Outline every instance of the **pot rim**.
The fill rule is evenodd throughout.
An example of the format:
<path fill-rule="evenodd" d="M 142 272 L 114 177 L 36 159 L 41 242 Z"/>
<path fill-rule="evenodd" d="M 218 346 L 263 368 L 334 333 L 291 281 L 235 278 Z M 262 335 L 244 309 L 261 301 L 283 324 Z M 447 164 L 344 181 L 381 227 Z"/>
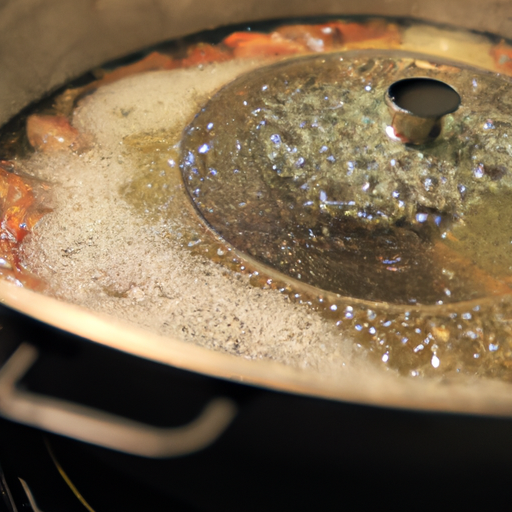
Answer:
<path fill-rule="evenodd" d="M 415 380 L 379 370 L 371 365 L 364 366 L 354 360 L 335 375 L 323 375 L 316 371 L 296 369 L 274 361 L 248 360 L 229 354 L 214 351 L 173 338 L 157 335 L 120 320 L 51 298 L 4 281 L 0 281 L 0 295 L 2 304 L 30 317 L 62 330 L 110 348 L 152 361 L 206 375 L 242 383 L 295 394 L 369 405 L 406 409 L 501 416 L 512 416 L 512 397 L 509 384 L 487 380 L 473 380 L 451 385 L 445 381 L 431 379 Z"/>

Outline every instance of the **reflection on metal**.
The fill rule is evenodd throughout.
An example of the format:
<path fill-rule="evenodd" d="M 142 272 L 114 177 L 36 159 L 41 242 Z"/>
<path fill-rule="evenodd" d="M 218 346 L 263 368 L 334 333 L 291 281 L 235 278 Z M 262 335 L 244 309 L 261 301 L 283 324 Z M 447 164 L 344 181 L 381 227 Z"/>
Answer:
<path fill-rule="evenodd" d="M 38 507 L 34 497 L 26 481 L 21 478 L 18 478 L 21 484 L 26 495 L 33 512 L 44 512 Z"/>
<path fill-rule="evenodd" d="M 387 132 L 390 137 L 405 143 L 420 145 L 434 140 L 442 133 L 443 123 L 443 118 L 447 115 L 454 112 L 459 108 L 461 99 L 458 93 L 449 85 L 441 81 L 430 78 L 418 77 L 402 79 L 392 84 L 388 89 L 385 95 L 385 100 L 392 117 L 391 125 L 387 127 Z"/>
<path fill-rule="evenodd" d="M 44 440 L 46 447 L 53 462 L 59 473 L 63 479 L 75 496 L 86 509 L 90 512 L 95 512 L 95 511 L 84 498 L 78 490 L 62 467 L 57 459 L 49 442 L 45 435 Z"/>
<path fill-rule="evenodd" d="M 237 408 L 232 400 L 225 398 L 217 398 L 208 403 L 196 419 L 184 426 L 172 428 L 159 428 L 58 399 L 43 396 L 19 390 L 16 385 L 38 358 L 38 350 L 29 344 L 22 344 L 11 357 L 0 371 L 0 414 L 5 418 L 43 430 L 100 446 L 135 455 L 157 458 L 172 457 L 186 455 L 205 448 L 216 440 L 227 428 L 235 416 Z"/>
<path fill-rule="evenodd" d="M 6 480 L 5 475 L 0 467 L 0 495 L 4 502 L 10 512 L 19 512 L 14 501 L 13 497 Z"/>

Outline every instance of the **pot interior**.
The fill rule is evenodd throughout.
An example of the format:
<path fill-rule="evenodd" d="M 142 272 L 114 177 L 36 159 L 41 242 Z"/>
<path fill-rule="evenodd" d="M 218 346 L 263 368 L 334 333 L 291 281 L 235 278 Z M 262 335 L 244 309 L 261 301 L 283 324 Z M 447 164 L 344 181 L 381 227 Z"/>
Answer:
<path fill-rule="evenodd" d="M 158 9 L 148 9 L 146 2 L 133 1 L 121 4 L 116 1 L 97 1 L 84 4 L 78 9 L 70 2 L 63 0 L 44 7 L 36 2 L 7 2 L 1 9 L 0 64 L 5 71 L 0 80 L 0 124 L 5 123 L 20 110 L 68 81 L 105 62 L 168 39 L 173 39 L 214 27 L 269 19 L 327 15 L 371 15 L 409 18 L 444 25 L 456 20 L 458 27 L 501 36 L 511 29 L 510 8 L 497 1 L 485 4 L 474 2 L 429 2 L 365 2 L 359 5 L 343 1 L 321 1 L 312 5 L 306 2 L 283 2 L 278 6 L 268 1 L 236 3 L 219 0 L 215 2 L 164 2 Z M 358 402 L 401 407 L 505 415 L 512 413 L 509 384 L 481 379 L 462 383 L 427 380 L 417 381 L 378 371 L 363 359 L 353 361 L 334 377 L 292 368 L 270 361 L 250 361 L 159 336 L 18 287 L 0 281 L 0 295 L 5 304 L 27 314 L 96 342 L 146 358 L 195 371 L 293 392 Z"/>

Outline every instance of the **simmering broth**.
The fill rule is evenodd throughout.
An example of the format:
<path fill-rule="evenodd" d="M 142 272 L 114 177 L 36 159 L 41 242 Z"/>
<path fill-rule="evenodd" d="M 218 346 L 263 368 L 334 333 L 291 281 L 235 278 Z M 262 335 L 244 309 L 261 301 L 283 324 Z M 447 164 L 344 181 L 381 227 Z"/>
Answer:
<path fill-rule="evenodd" d="M 156 332 L 252 359 L 264 358 L 334 374 L 356 359 L 370 359 L 377 365 L 409 376 L 486 376 L 510 380 L 510 316 L 508 196 L 510 175 L 508 171 L 509 79 L 481 69 L 506 71 L 507 47 L 478 35 L 443 30 L 422 25 L 370 21 L 362 23 L 334 22 L 308 27 L 285 26 L 269 34 L 230 35 L 220 46 L 190 46 L 172 56 L 152 57 L 156 71 L 115 80 L 115 70 L 92 85 L 62 93 L 54 102 L 56 110 L 73 116 L 67 139 L 56 129 L 55 151 L 29 131 L 38 152 L 16 163 L 22 171 L 52 185 L 54 212 L 45 214 L 22 244 L 23 265 L 49 285 L 49 294 L 100 312 L 108 313 Z M 274 194 L 264 228 L 259 228 L 238 193 L 251 192 L 250 166 L 234 165 L 246 182 L 227 182 L 214 201 L 215 217 L 193 197 L 207 176 L 198 174 L 198 186 L 186 187 L 187 146 L 198 160 L 204 147 L 211 102 L 221 103 L 220 117 L 237 101 L 236 89 L 220 89 L 243 74 L 251 85 L 266 76 L 264 70 L 317 65 L 325 51 L 325 61 L 341 63 L 343 98 L 327 93 L 328 118 L 312 103 L 313 117 L 319 117 L 322 136 L 306 143 L 286 143 L 273 155 L 274 148 L 263 145 L 261 161 L 254 157 L 256 171 L 266 172 Z M 395 79 L 415 75 L 442 77 L 462 94 L 462 108 L 447 119 L 440 141 L 428 147 L 410 148 L 387 137 L 384 91 Z M 213 144 L 233 143 L 233 153 L 224 150 L 218 163 L 227 167 L 237 158 L 236 139 L 251 133 L 242 119 L 230 134 L 228 128 L 219 129 Z M 282 174 L 275 176 L 267 158 L 285 160 L 295 146 L 311 152 L 302 156 L 306 166 L 279 167 Z M 282 217 L 283 211 L 298 211 L 297 197 L 314 205 L 305 215 Z M 233 210 L 251 229 L 224 230 Z M 334 160 L 308 169 L 313 150 Z M 339 143 L 321 122 L 343 123 Z M 301 187 L 316 173 L 322 175 L 303 197 Z M 495 226 L 484 245 L 474 233 L 486 233 L 486 226 Z M 326 167 L 344 170 L 334 183 Z M 440 34 L 453 45 L 435 46 Z M 291 131 L 278 125 L 280 142 Z M 275 129 L 264 140 L 275 145 Z M 339 219 L 349 219 L 349 228 L 340 228 Z M 220 170 L 206 161 L 204 170 Z M 282 189 L 283 178 L 293 186 Z M 279 90 L 271 100 L 279 104 Z M 296 260 L 308 262 L 297 269 Z M 281 259 L 280 250 L 292 254 Z"/>

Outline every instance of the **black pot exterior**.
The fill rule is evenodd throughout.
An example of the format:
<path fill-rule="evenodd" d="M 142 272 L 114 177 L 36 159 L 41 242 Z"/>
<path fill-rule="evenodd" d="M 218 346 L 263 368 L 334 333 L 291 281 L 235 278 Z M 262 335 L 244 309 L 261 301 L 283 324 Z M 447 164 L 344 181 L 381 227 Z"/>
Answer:
<path fill-rule="evenodd" d="M 106 348 L 0 306 L 0 356 L 2 364 L 21 344 L 27 342 L 37 347 L 42 356 L 20 384 L 31 392 L 53 396 L 162 427 L 175 427 L 189 422 L 208 401 L 222 394 L 237 404 L 238 413 L 219 438 L 200 451 L 174 458 L 154 459 L 128 455 L 57 436 L 47 437 L 58 459 L 87 499 L 99 510 L 156 510 L 164 507 L 175 510 L 310 510 L 314 507 L 339 508 L 356 497 L 360 505 L 407 504 L 419 509 L 438 505 L 444 490 L 457 494 L 457 505 L 474 505 L 481 497 L 489 510 L 508 491 L 508 477 L 512 470 L 512 420 L 455 414 L 425 413 L 356 405 L 262 389 L 169 367 Z M 106 0 L 74 1 L 8 0 L 0 5 L 0 126 L 22 108 L 96 65 L 154 43 L 221 25 L 273 18 L 327 14 L 368 14 L 409 17 L 505 35 L 512 34 L 512 4 L 495 0 L 487 2 L 433 0 L 429 2 L 394 0 L 387 2 L 338 0 L 275 2 L 268 0 L 228 1 L 177 0 L 161 2 L 156 9 L 143 0 L 124 2 Z M 42 432 L 0 420 L 0 460 L 3 470 L 1 509 L 10 510 L 7 488 L 18 502 L 29 503 L 19 484 L 20 477 L 30 485 L 41 511 L 82 510 L 83 506 L 63 483 L 48 455 Z"/>
<path fill-rule="evenodd" d="M 453 414 L 415 412 L 356 405 L 271 391 L 168 367 L 101 346 L 46 325 L 0 306 L 0 324 L 4 325 L 2 343 L 4 358 L 22 342 L 35 344 L 40 349 L 41 357 L 21 382 L 22 388 L 41 395 L 50 395 L 162 427 L 175 427 L 190 422 L 207 401 L 218 395 L 226 396 L 236 402 L 239 412 L 220 437 L 204 449 L 184 456 L 158 459 L 129 455 L 23 427 L 4 420 L 0 421 L 0 459 L 11 494 L 21 500 L 27 498 L 19 488 L 19 477 L 27 483 L 41 511 L 78 511 L 82 506 L 63 481 L 49 455 L 48 446 L 68 476 L 94 510 L 135 510 L 145 502 L 149 510 L 173 506 L 173 510 L 219 511 L 308 510 L 318 507 L 342 506 L 348 500 L 357 498 L 361 507 L 380 505 L 385 498 L 396 505 L 416 504 L 419 509 L 435 506 L 442 495 L 457 496 L 457 504 L 473 504 L 481 498 L 489 505 L 498 503 L 508 491 L 508 476 L 512 470 L 512 420 Z"/>

